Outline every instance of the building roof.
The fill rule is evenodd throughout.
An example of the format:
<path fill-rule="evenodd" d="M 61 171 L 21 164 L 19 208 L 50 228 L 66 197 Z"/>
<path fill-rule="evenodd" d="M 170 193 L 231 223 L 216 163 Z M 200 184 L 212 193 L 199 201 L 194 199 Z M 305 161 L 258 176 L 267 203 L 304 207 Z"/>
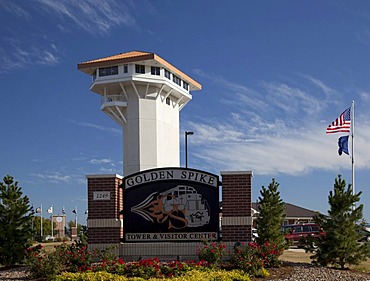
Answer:
<path fill-rule="evenodd" d="M 308 209 L 307 209 L 288 203 L 284 203 L 286 218 L 311 218 L 316 215 L 319 213 Z M 258 203 L 252 203 L 252 208 L 257 211 L 258 211 Z"/>
<path fill-rule="evenodd" d="M 92 60 L 78 64 L 78 69 L 83 69 L 87 65 L 91 66 L 93 64 L 101 64 L 102 62 L 123 61 L 124 63 L 141 60 L 153 59 L 153 53 L 137 51 L 132 51 L 125 53 L 121 53 L 111 56 Z"/>
<path fill-rule="evenodd" d="M 106 67 L 114 65 L 125 64 L 138 62 L 142 63 L 146 63 L 146 62 L 150 65 L 158 65 L 158 64 L 167 69 L 187 82 L 193 85 L 196 89 L 200 90 L 203 86 L 197 82 L 187 75 L 154 53 L 138 51 L 134 50 L 126 53 L 122 53 L 111 56 L 96 59 L 80 63 L 77 66 L 78 69 L 90 75 L 94 73 L 96 69 L 102 67 Z"/>

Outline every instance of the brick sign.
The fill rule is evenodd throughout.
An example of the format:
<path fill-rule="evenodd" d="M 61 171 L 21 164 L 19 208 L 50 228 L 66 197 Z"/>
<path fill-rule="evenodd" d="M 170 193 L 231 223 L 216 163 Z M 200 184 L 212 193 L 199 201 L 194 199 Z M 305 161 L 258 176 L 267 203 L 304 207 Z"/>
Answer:
<path fill-rule="evenodd" d="M 170 168 L 164 168 L 149 170 L 128 176 L 124 180 L 124 217 L 125 233 L 124 238 L 125 242 L 155 242 L 174 241 L 189 242 L 205 240 L 212 240 L 214 241 L 219 239 L 219 187 L 220 185 L 218 176 L 207 172 L 192 169 Z"/>

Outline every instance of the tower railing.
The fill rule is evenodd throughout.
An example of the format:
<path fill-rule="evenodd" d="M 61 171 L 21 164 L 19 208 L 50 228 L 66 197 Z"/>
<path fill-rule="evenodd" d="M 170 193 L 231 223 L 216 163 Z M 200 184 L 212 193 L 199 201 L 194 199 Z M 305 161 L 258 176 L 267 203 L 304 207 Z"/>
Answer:
<path fill-rule="evenodd" d="M 125 96 L 121 95 L 109 95 L 105 96 L 101 96 L 101 105 L 102 105 L 112 102 L 112 103 L 115 102 L 126 102 Z"/>

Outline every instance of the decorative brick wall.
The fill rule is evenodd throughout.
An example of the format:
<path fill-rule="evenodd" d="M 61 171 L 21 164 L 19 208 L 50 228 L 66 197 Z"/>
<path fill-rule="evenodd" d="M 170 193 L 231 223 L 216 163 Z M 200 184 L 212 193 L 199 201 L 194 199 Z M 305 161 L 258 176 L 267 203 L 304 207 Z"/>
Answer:
<path fill-rule="evenodd" d="M 123 215 L 120 213 L 123 208 L 123 190 L 120 186 L 124 177 L 117 175 L 88 175 L 88 235 L 89 247 L 96 249 L 104 249 L 113 244 L 119 245 L 116 254 L 129 259 L 136 259 L 139 257 L 155 257 L 172 258 L 179 256 L 196 259 L 196 249 L 199 243 L 120 243 L 124 234 Z M 221 172 L 222 180 L 222 241 L 226 244 L 229 251 L 232 252 L 233 247 L 236 242 L 246 242 L 251 241 L 252 236 L 251 232 L 252 226 L 251 202 L 252 172 L 248 171 L 237 172 L 227 171 Z"/>
<path fill-rule="evenodd" d="M 221 172 L 222 180 L 222 241 L 225 242 L 246 242 L 251 241 L 252 235 L 251 231 L 252 227 L 251 200 L 252 178 L 252 171 L 227 171 Z"/>
<path fill-rule="evenodd" d="M 118 175 L 87 175 L 88 185 L 88 237 L 89 244 L 119 243 L 122 236 L 123 238 L 123 216 L 119 213 L 123 208 L 123 191 L 120 187 L 123 177 Z"/>

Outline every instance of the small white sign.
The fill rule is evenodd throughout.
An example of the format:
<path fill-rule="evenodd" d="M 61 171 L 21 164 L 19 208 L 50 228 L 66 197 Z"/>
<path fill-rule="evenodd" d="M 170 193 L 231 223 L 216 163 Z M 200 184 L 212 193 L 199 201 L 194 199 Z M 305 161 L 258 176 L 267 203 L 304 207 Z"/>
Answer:
<path fill-rule="evenodd" d="M 95 191 L 97 192 L 93 192 L 93 200 L 109 200 L 111 199 L 110 195 L 110 191 Z"/>

